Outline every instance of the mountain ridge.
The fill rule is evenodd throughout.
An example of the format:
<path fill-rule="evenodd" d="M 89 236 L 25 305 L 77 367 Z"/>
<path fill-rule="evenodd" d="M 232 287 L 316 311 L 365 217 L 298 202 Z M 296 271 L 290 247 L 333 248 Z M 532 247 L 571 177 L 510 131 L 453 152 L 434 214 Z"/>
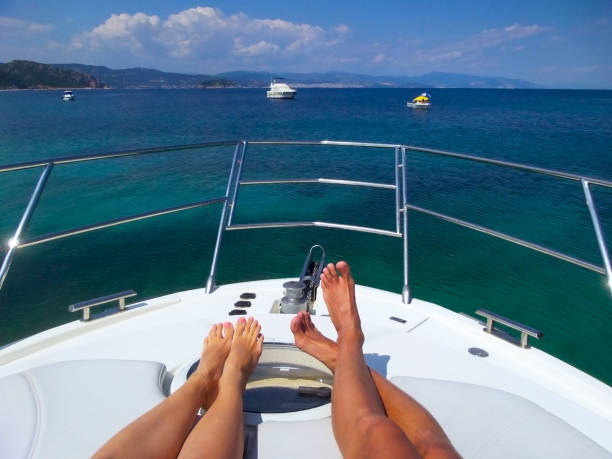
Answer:
<path fill-rule="evenodd" d="M 62 88 L 104 88 L 105 84 L 90 75 L 75 69 L 67 68 L 63 69 L 52 65 L 23 60 L 15 60 L 4 64 L 0 63 L 0 89 L 39 89 Z"/>
<path fill-rule="evenodd" d="M 120 89 L 195 88 L 227 88 L 231 87 L 258 88 L 268 87 L 272 79 L 281 75 L 273 72 L 240 70 L 215 74 L 185 74 L 138 67 L 123 69 L 111 69 L 107 67 L 74 63 L 62 64 L 43 64 L 30 61 L 12 61 L 6 64 L 0 64 L 0 89 L 23 88 L 74 87 L 108 87 Z M 377 76 L 346 72 L 329 72 L 291 73 L 287 72 L 282 74 L 291 86 L 298 88 L 318 87 L 323 88 L 484 88 L 529 89 L 542 87 L 528 81 L 519 79 L 438 72 L 434 72 L 413 76 Z M 11 73 L 1 71 L 7 66 L 14 66 L 18 64 L 25 68 L 38 69 L 38 78 L 48 82 L 65 83 L 65 85 L 50 86 L 43 84 L 24 85 L 23 81 L 32 77 L 24 74 L 20 76 L 22 83 L 16 82 Z M 69 80 L 56 79 L 57 75 L 72 76 L 72 87 Z"/>

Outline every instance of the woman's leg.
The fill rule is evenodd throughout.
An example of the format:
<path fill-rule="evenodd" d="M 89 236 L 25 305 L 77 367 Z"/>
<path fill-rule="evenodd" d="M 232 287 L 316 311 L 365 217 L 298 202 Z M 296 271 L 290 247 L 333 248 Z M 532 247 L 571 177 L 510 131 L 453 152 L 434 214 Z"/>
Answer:
<path fill-rule="evenodd" d="M 398 425 L 423 457 L 433 456 L 446 457 L 459 457 L 450 441 L 440 426 L 430 413 L 415 400 L 374 370 L 369 370 L 388 417 Z M 331 371 L 335 372 L 338 350 L 337 343 L 324 336 L 315 326 L 307 312 L 301 312 L 291 321 L 291 327 L 297 347 L 323 362 Z M 356 308 L 354 289 L 354 281 L 346 264 L 338 263 L 338 269 L 348 284 L 348 300 L 354 303 Z"/>
<path fill-rule="evenodd" d="M 244 448 L 243 413 L 242 397 L 249 377 L 252 373 L 260 357 L 263 346 L 263 337 L 260 333 L 261 328 L 258 322 L 250 318 L 246 321 L 241 317 L 237 322 L 230 351 L 224 366 L 222 375 L 219 381 L 219 391 L 215 400 L 202 418 L 188 436 L 180 452 L 179 458 L 228 458 L 237 459 L 242 457 Z"/>
<path fill-rule="evenodd" d="M 233 328 L 231 323 L 213 325 L 208 336 L 204 339 L 204 347 L 198 368 L 182 387 L 165 400 L 131 423 L 114 436 L 95 454 L 94 458 L 144 457 L 153 458 L 176 458 L 192 427 L 200 407 L 212 405 L 217 395 L 217 385 L 232 342 Z"/>
<path fill-rule="evenodd" d="M 338 333 L 338 347 L 332 398 L 332 422 L 335 436 L 342 454 L 347 458 L 358 457 L 418 457 L 418 452 L 399 427 L 386 416 L 384 408 L 365 362 L 361 347 L 364 339 L 356 304 L 350 300 L 350 286 L 346 276 L 339 277 L 334 264 L 328 264 L 321 277 L 323 293 L 331 319 Z M 348 272 L 348 265 L 340 261 L 338 270 Z"/>

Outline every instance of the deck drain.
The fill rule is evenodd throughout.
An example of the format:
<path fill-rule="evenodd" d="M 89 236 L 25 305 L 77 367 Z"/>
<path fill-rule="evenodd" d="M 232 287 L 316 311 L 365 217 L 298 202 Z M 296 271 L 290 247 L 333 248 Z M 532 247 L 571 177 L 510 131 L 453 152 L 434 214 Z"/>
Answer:
<path fill-rule="evenodd" d="M 489 356 L 489 353 L 483 349 L 475 347 L 472 347 L 468 349 L 468 352 L 473 355 L 479 357 L 484 358 Z"/>

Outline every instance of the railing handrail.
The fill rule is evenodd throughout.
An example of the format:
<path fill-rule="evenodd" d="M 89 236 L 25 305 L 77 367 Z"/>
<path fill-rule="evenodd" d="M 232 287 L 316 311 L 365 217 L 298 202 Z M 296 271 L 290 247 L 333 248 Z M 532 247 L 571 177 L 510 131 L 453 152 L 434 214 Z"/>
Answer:
<path fill-rule="evenodd" d="M 576 174 L 519 163 L 466 154 L 415 146 L 406 144 L 368 143 L 362 142 L 338 141 L 325 140 L 321 141 L 293 141 L 271 140 L 254 140 L 245 142 L 252 145 L 276 145 L 299 146 L 344 146 L 370 148 L 381 148 L 385 149 L 402 148 L 412 151 L 488 164 L 577 181 L 583 180 L 591 184 L 612 188 L 612 181 Z M 173 151 L 189 150 L 219 146 L 226 146 L 235 145 L 245 140 L 223 140 L 225 141 L 209 142 L 128 150 L 108 153 L 88 154 L 63 157 L 57 157 L 27 162 L 0 165 L 0 173 L 46 166 L 47 164 L 52 163 L 56 165 L 139 155 L 161 153 Z"/>
<path fill-rule="evenodd" d="M 11 164 L 0 166 L 0 173 L 28 169 L 45 166 L 50 163 L 57 165 L 64 164 L 124 157 L 148 154 L 154 154 L 175 151 L 189 150 L 219 146 L 235 145 L 238 141 L 220 141 L 218 142 L 211 142 L 147 148 L 105 153 L 89 154 L 50 158 L 42 160 Z"/>
<path fill-rule="evenodd" d="M 215 275 L 222 235 L 225 231 L 243 229 L 315 226 L 348 230 L 403 238 L 404 252 L 404 285 L 401 298 L 408 304 L 411 300 L 408 275 L 408 211 L 412 210 L 487 234 L 546 254 L 607 276 L 609 288 L 612 293 L 612 269 L 608 252 L 595 205 L 589 188 L 590 184 L 612 188 L 611 181 L 517 163 L 446 151 L 400 144 L 354 142 L 325 140 L 321 141 L 247 140 L 223 141 L 148 148 L 97 154 L 89 154 L 12 164 L 0 166 L 0 173 L 41 167 L 45 168 L 39 179 L 13 237 L 8 244 L 8 249 L 0 269 L 0 290 L 3 284 L 16 249 L 103 228 L 217 203 L 223 203 L 210 273 L 205 289 L 209 293 L 215 289 Z M 409 204 L 406 192 L 406 151 L 431 154 L 503 167 L 580 182 L 582 186 L 604 264 L 603 268 L 591 263 L 539 245 L 473 223 Z M 88 161 L 176 151 L 201 149 L 231 145 L 236 146 L 225 195 L 207 200 L 125 217 L 36 237 L 23 241 L 18 240 L 30 221 L 53 167 L 58 165 Z M 316 183 L 390 189 L 395 191 L 396 209 L 396 230 L 392 231 L 376 228 L 317 221 L 231 224 L 241 185 L 291 184 L 295 183 Z M 395 153 L 395 185 L 328 178 L 240 181 L 248 144 L 256 145 L 313 146 L 317 145 L 393 149 Z"/>
<path fill-rule="evenodd" d="M 30 238 L 19 242 L 17 248 L 23 248 L 84 233 L 132 222 L 183 211 L 223 202 L 223 196 L 206 200 L 157 210 L 150 212 L 135 214 L 128 216 L 107 220 L 103 222 L 86 225 L 66 230 L 59 231 Z"/>

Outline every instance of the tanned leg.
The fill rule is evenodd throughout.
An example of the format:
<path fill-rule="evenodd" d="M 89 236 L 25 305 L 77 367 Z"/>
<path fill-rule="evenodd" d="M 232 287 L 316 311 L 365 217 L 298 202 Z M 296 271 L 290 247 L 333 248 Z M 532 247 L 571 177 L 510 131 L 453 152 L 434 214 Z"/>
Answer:
<path fill-rule="evenodd" d="M 219 381 L 219 390 L 216 398 L 203 417 L 188 436 L 180 453 L 179 458 L 226 458 L 237 459 L 242 458 L 244 447 L 243 406 L 242 397 L 249 377 L 255 368 L 263 349 L 263 337 L 260 333 L 261 328 L 258 322 L 250 318 L 246 321 L 241 317 L 237 323 L 230 351 L 224 366 L 222 375 Z"/>
<path fill-rule="evenodd" d="M 212 404 L 217 394 L 217 388 L 224 364 L 229 353 L 234 331 L 231 323 L 213 325 L 208 336 L 204 339 L 204 347 L 198 367 L 184 385 L 165 400 L 134 421 L 109 440 L 93 457 L 97 458 L 132 458 L 137 457 L 160 458 L 176 458 L 192 427 L 200 406 Z"/>
<path fill-rule="evenodd" d="M 418 457 L 417 451 L 399 427 L 386 416 L 383 405 L 364 360 L 362 346 L 364 338 L 356 305 L 350 299 L 350 286 L 346 277 L 339 276 L 334 265 L 329 263 L 321 275 L 321 283 L 325 300 L 332 322 L 338 333 L 336 366 L 334 376 L 334 389 L 332 395 L 332 423 L 336 439 L 343 456 L 347 458 L 361 457 L 392 458 Z M 339 270 L 344 266 L 339 262 Z"/>
<path fill-rule="evenodd" d="M 383 404 L 388 417 L 399 426 L 422 457 L 459 457 L 442 429 L 430 413 L 415 400 L 374 370 L 370 369 L 370 373 Z M 335 372 L 338 348 L 337 343 L 326 337 L 316 328 L 307 312 L 302 311 L 291 321 L 291 327 L 297 347 L 321 361 L 333 372 Z M 354 281 L 346 263 L 340 262 L 337 266 L 339 272 L 347 281 L 349 289 L 349 300 L 355 304 Z"/>

